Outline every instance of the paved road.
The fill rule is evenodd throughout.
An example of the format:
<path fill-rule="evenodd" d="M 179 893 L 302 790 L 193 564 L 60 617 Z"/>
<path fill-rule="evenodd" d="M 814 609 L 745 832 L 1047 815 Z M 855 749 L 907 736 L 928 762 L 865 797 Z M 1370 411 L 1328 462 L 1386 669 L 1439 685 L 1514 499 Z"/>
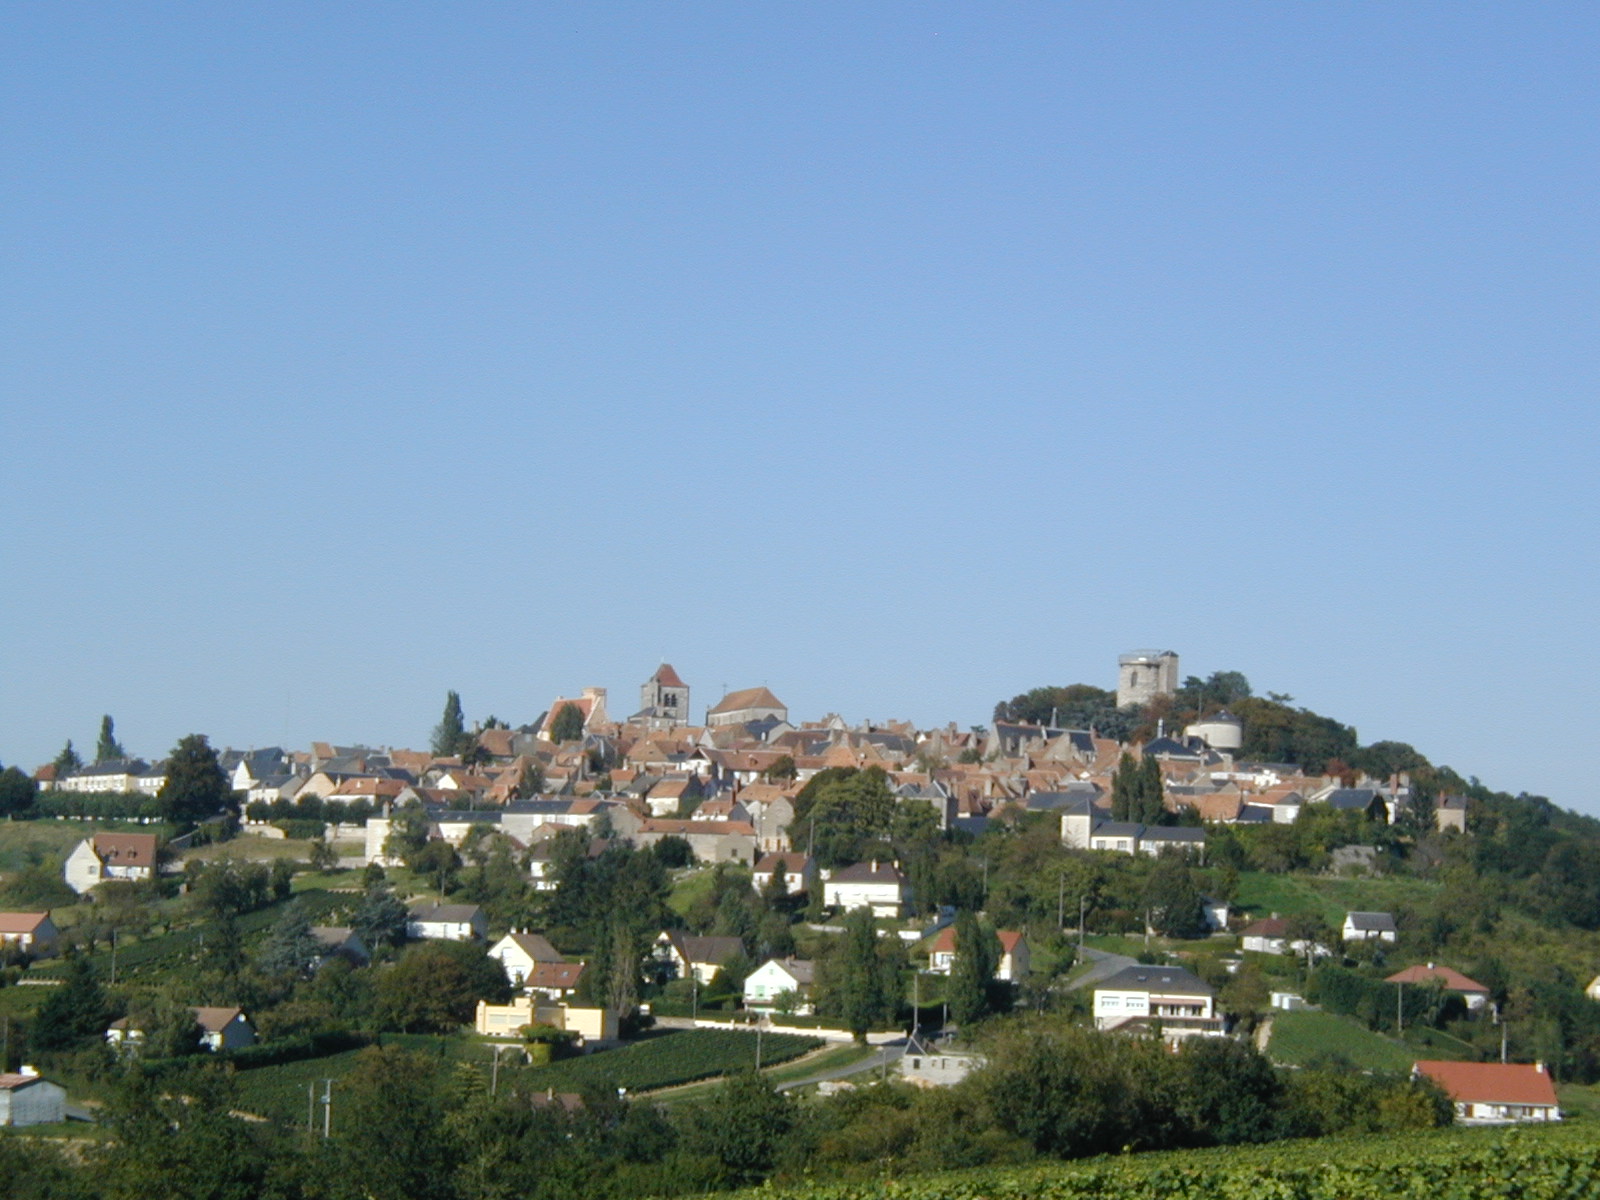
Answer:
<path fill-rule="evenodd" d="M 889 1067 L 892 1071 L 894 1063 L 906 1053 L 906 1044 L 904 1039 L 879 1047 L 875 1053 L 860 1061 L 824 1071 L 801 1079 L 779 1084 L 776 1090 L 785 1091 L 811 1085 L 824 1081 L 844 1078 Z"/>
<path fill-rule="evenodd" d="M 1068 985 L 1069 989 L 1078 989 L 1109 977 L 1126 968 L 1138 965 L 1137 959 L 1127 956 L 1114 954 L 1089 947 L 1084 947 L 1084 959 L 1092 964 L 1089 970 Z"/>

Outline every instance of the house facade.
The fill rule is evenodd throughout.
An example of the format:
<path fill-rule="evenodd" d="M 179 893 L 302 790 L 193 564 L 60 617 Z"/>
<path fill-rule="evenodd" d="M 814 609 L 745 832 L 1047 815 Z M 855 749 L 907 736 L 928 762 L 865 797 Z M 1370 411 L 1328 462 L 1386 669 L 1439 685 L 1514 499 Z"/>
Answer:
<path fill-rule="evenodd" d="M 103 882 L 113 879 L 144 881 L 154 878 L 157 862 L 158 844 L 155 834 L 99 833 L 81 841 L 67 858 L 63 870 L 65 882 L 81 895 Z"/>
<path fill-rule="evenodd" d="M 1397 929 L 1393 915 L 1385 912 L 1352 912 L 1347 913 L 1341 932 L 1343 938 L 1347 943 L 1355 941 L 1375 941 L 1391 944 L 1397 941 Z"/>
<path fill-rule="evenodd" d="M 34 957 L 48 957 L 55 953 L 60 933 L 51 920 L 50 913 L 46 912 L 14 912 L 0 913 L 0 944 L 13 945 Z"/>
<path fill-rule="evenodd" d="M 824 879 L 824 905 L 846 911 L 867 906 L 876 917 L 893 918 L 900 917 L 910 898 L 909 882 L 895 863 L 857 863 L 833 872 Z"/>
<path fill-rule="evenodd" d="M 1417 1061 L 1413 1072 L 1439 1085 L 1452 1099 L 1458 1124 L 1483 1125 L 1557 1121 L 1562 1118 L 1552 1079 L 1543 1064 L 1481 1063 L 1438 1061 Z"/>
<path fill-rule="evenodd" d="M 746 1008 L 762 1011 L 771 1011 L 777 1008 L 785 994 L 793 994 L 794 1004 L 790 1011 L 798 1015 L 809 1015 L 812 1011 L 810 996 L 814 980 L 814 962 L 786 957 L 786 959 L 769 959 L 747 977 L 742 991 Z"/>
<path fill-rule="evenodd" d="M 1094 990 L 1094 1016 L 1096 1028 L 1103 1030 L 1159 1029 L 1164 1039 L 1175 1041 L 1194 1036 L 1220 1036 L 1226 1031 L 1215 1007 L 1216 989 L 1183 968 L 1136 965 L 1125 969 L 1099 983 Z"/>
<path fill-rule="evenodd" d="M 430 906 L 412 910 L 409 915 L 407 933 L 410 938 L 467 941 L 485 939 L 488 931 L 487 919 L 480 906 L 455 904 Z"/>

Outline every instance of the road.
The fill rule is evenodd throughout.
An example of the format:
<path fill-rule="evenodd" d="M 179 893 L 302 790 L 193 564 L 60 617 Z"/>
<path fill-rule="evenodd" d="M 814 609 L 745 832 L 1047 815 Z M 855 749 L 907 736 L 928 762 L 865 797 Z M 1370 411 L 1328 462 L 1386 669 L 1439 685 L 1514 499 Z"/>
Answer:
<path fill-rule="evenodd" d="M 892 1066 L 907 1052 L 905 1038 L 894 1042 L 885 1044 L 867 1058 L 800 1079 L 778 1084 L 777 1091 L 784 1091 L 816 1084 L 825 1081 L 839 1079 L 870 1072 Z"/>
<path fill-rule="evenodd" d="M 1091 964 L 1090 969 L 1069 984 L 1069 989 L 1076 989 L 1098 982 L 1111 976 L 1126 968 L 1138 965 L 1137 959 L 1127 956 L 1114 954 L 1089 947 L 1084 947 L 1084 959 Z"/>

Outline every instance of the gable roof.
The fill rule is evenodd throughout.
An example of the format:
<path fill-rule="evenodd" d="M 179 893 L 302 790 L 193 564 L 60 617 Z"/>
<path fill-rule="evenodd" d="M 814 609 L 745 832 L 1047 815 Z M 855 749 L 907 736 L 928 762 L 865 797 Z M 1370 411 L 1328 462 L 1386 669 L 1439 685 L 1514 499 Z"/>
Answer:
<path fill-rule="evenodd" d="M 566 990 L 576 987 L 586 967 L 585 963 L 536 961 L 530 977 L 527 982 L 530 987 Z"/>
<path fill-rule="evenodd" d="M 731 691 L 710 710 L 711 714 L 720 714 L 754 708 L 771 708 L 787 711 L 786 706 L 769 690 L 765 686 Z"/>
<path fill-rule="evenodd" d="M 684 959 L 691 964 L 708 964 L 720 966 L 738 954 L 743 953 L 743 944 L 740 938 L 732 936 L 703 936 L 685 935 L 674 932 L 669 935 L 672 942 Z"/>
<path fill-rule="evenodd" d="M 1487 995 L 1489 990 L 1486 986 L 1449 967 L 1441 967 L 1430 963 L 1425 965 L 1420 964 L 1405 968 L 1386 978 L 1385 982 L 1401 984 L 1422 984 L 1437 980 L 1441 982 L 1447 990 Z"/>
<path fill-rule="evenodd" d="M 220 1033 L 234 1020 L 243 1016 L 242 1009 L 238 1007 L 221 1007 L 198 1006 L 190 1008 L 197 1022 L 207 1033 Z"/>
<path fill-rule="evenodd" d="M 96 833 L 91 838 L 92 848 L 98 857 L 121 866 L 136 866 L 153 867 L 156 859 L 157 839 L 155 834 L 109 833 Z"/>
<path fill-rule="evenodd" d="M 514 932 L 506 935 L 505 940 L 509 940 L 526 954 L 536 963 L 559 963 L 563 958 L 543 935 L 536 933 L 520 933 Z"/>
<path fill-rule="evenodd" d="M 1396 924 L 1392 914 L 1385 912 L 1360 912 L 1352 911 L 1347 913 L 1347 922 L 1354 930 L 1364 932 L 1396 932 Z"/>
<path fill-rule="evenodd" d="M 1454 1101 L 1466 1103 L 1493 1103 L 1556 1106 L 1558 1102 L 1552 1080 L 1541 1064 L 1477 1063 L 1426 1060 L 1415 1063 L 1415 1071 L 1437 1082 Z"/>
<path fill-rule="evenodd" d="M 828 880 L 829 884 L 844 883 L 861 883 L 905 886 L 908 880 L 897 868 L 897 864 L 890 862 L 865 862 L 854 864 L 834 871 Z"/>
<path fill-rule="evenodd" d="M 411 922 L 426 923 L 470 923 L 475 917 L 483 915 L 481 908 L 474 904 L 450 904 L 413 908 L 408 915 Z"/>
<path fill-rule="evenodd" d="M 1136 965 L 1124 969 L 1096 985 L 1095 991 L 1131 991 L 1167 994 L 1215 996 L 1217 990 L 1184 968 Z"/>

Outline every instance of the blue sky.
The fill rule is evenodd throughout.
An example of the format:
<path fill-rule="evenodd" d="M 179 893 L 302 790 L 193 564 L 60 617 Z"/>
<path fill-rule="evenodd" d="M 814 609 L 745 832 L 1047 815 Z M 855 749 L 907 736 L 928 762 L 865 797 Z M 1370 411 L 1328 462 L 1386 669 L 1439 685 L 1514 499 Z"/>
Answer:
<path fill-rule="evenodd" d="M 195 729 L 221 744 L 422 743 L 453 687 L 471 718 L 533 719 L 555 695 L 606 685 L 623 713 L 663 657 L 710 703 L 722 688 L 768 683 L 799 716 L 985 722 L 995 701 L 1041 683 L 1113 682 L 1116 654 L 1143 645 L 1178 649 L 1185 673 L 1224 669 L 1498 786 L 1598 812 L 1588 719 L 1596 642 L 1596 130 L 1600 13 L 1591 5 L 338 5 L 20 5 L 10 11 L 0 92 L 9 180 L 0 211 L 0 432 L 9 451 L 0 534 L 0 760 L 35 766 L 111 712 L 131 750 L 155 756 Z"/>

